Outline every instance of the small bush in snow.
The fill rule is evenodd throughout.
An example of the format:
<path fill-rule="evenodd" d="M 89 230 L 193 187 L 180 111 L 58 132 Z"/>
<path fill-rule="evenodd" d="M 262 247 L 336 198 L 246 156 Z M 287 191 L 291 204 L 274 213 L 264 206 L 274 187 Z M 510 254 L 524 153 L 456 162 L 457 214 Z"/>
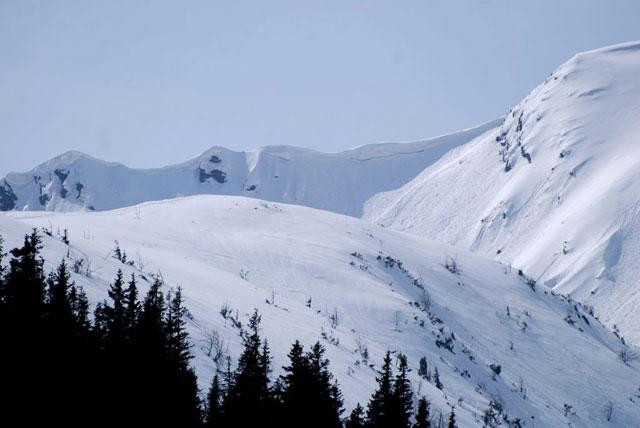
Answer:
<path fill-rule="evenodd" d="M 73 270 L 76 274 L 80 274 L 88 278 L 91 278 L 93 273 L 92 264 L 90 259 L 79 258 L 73 260 L 73 264 L 72 266 Z"/>
<path fill-rule="evenodd" d="M 228 348 L 224 339 L 216 330 L 212 329 L 204 332 L 205 340 L 205 345 L 203 349 L 207 356 L 211 358 L 217 364 L 222 360 L 223 360 L 228 353 Z"/>
<path fill-rule="evenodd" d="M 369 354 L 367 344 L 365 340 L 360 336 L 356 336 L 355 343 L 356 341 L 356 351 L 362 358 L 363 362 L 367 362 L 369 358 Z"/>
<path fill-rule="evenodd" d="M 499 376 L 501 372 L 501 365 L 495 364 L 493 364 L 493 363 L 489 365 L 490 369 L 492 370 L 494 374 L 493 378 L 495 381 L 495 376 Z"/>
<path fill-rule="evenodd" d="M 604 407 L 604 414 L 607 421 L 611 421 L 613 413 L 613 404 L 611 401 L 607 401 L 607 402 Z"/>
<path fill-rule="evenodd" d="M 623 348 L 619 351 L 618 356 L 623 363 L 628 365 L 629 363 L 638 359 L 639 355 L 635 352 L 631 350 Z"/>
<path fill-rule="evenodd" d="M 334 307 L 333 311 L 328 315 L 328 317 L 330 321 L 331 328 L 334 329 L 338 326 L 339 322 L 339 316 L 337 307 Z"/>
<path fill-rule="evenodd" d="M 447 255 L 444 266 L 450 273 L 457 275 L 461 272 L 460 271 L 459 267 L 455 258 L 448 256 Z"/>

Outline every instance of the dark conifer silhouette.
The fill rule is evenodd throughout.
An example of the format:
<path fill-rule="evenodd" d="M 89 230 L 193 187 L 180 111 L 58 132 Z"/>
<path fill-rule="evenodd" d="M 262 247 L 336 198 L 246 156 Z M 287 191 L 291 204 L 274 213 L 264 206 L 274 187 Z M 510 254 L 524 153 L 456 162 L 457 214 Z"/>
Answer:
<path fill-rule="evenodd" d="M 125 320 L 125 296 L 123 274 L 121 270 L 118 270 L 114 282 L 110 286 L 108 293 L 111 302 L 105 301 L 96 308 L 95 315 L 95 324 L 96 333 L 102 336 L 105 342 L 105 347 L 108 353 L 120 353 L 125 342 L 126 321 Z"/>
<path fill-rule="evenodd" d="M 437 388 L 441 390 L 443 389 L 443 385 L 441 382 L 438 369 L 439 368 L 435 367 L 433 375 L 433 380 L 434 384 Z"/>
<path fill-rule="evenodd" d="M 296 340 L 289 354 L 290 365 L 282 368 L 286 373 L 281 377 L 282 387 L 282 419 L 279 424 L 284 427 L 293 427 L 298 426 L 301 420 L 309 420 L 310 426 L 327 427 L 338 427 L 342 426 L 340 418 L 342 411 L 342 397 L 338 386 L 333 380 L 333 376 L 329 370 L 329 360 L 324 357 L 325 350 L 319 342 L 315 344 L 309 352 L 305 354 L 302 345 Z"/>
<path fill-rule="evenodd" d="M 411 384 L 408 378 L 408 367 L 406 355 L 400 354 L 398 356 L 398 373 L 395 378 L 392 404 L 395 423 L 394 426 L 401 428 L 409 428 L 412 415 L 413 405 L 413 393 L 411 388 Z"/>
<path fill-rule="evenodd" d="M 417 411 L 415 417 L 416 420 L 412 428 L 430 428 L 431 426 L 429 418 L 429 404 L 427 400 L 423 397 L 419 399 Z"/>
<path fill-rule="evenodd" d="M 30 235 L 25 236 L 23 247 L 11 250 L 12 259 L 10 260 L 9 269 L 3 288 L 2 299 L 8 314 L 15 322 L 19 322 L 20 326 L 28 330 L 35 330 L 40 327 L 44 311 L 45 281 L 43 267 L 44 262 L 39 254 L 42 247 L 41 238 L 35 229 Z"/>
<path fill-rule="evenodd" d="M 221 426 L 222 420 L 222 405 L 223 395 L 218 376 L 215 375 L 208 393 L 207 398 L 206 421 L 206 427 L 217 427 Z"/>
<path fill-rule="evenodd" d="M 382 369 L 376 379 L 378 383 L 378 388 L 374 393 L 368 405 L 367 416 L 367 427 L 374 428 L 380 428 L 393 426 L 393 420 L 391 419 L 393 415 L 392 405 L 393 399 L 391 356 L 388 350 L 384 357 Z"/>
<path fill-rule="evenodd" d="M 138 300 L 138 291 L 135 276 L 133 273 L 130 280 L 127 285 L 127 289 L 125 291 L 125 300 L 124 304 L 125 308 L 125 329 L 127 333 L 127 341 L 130 342 L 134 341 L 133 334 L 137 327 L 141 310 L 141 306 Z"/>
<path fill-rule="evenodd" d="M 269 380 L 268 374 L 270 369 L 264 363 L 269 360 L 263 356 L 261 350 L 261 340 L 259 332 L 259 327 L 261 318 L 256 309 L 249 321 L 249 330 L 243 337 L 244 349 L 238 361 L 238 365 L 233 377 L 233 383 L 229 385 L 223 409 L 225 422 L 228 426 L 232 422 L 241 426 L 267 426 L 271 424 L 267 410 L 271 407 L 270 401 Z"/>
<path fill-rule="evenodd" d="M 190 350 L 191 346 L 188 340 L 188 334 L 186 330 L 186 319 L 188 312 L 183 304 L 182 291 L 179 287 L 169 300 L 165 324 L 166 338 L 166 362 L 167 366 L 166 393 L 170 400 L 170 404 L 176 422 L 183 426 L 196 426 L 201 418 L 199 411 L 199 403 L 196 374 L 189 364 L 191 357 Z"/>
<path fill-rule="evenodd" d="M 365 428 L 365 419 L 364 410 L 360 404 L 358 403 L 354 409 L 353 409 L 345 423 L 345 428 Z"/>
<path fill-rule="evenodd" d="M 448 428 L 457 428 L 455 416 L 455 411 L 453 407 L 452 406 L 448 421 Z"/>

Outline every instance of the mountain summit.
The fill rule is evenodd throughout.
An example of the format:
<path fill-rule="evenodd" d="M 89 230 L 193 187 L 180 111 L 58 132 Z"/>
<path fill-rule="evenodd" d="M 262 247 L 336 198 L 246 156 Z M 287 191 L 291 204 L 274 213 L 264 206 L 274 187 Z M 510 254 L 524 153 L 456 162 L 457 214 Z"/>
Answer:
<path fill-rule="evenodd" d="M 367 203 L 365 218 L 388 227 L 480 252 L 521 269 L 548 286 L 595 306 L 602 318 L 636 342 L 640 341 L 640 297 L 637 280 L 640 276 L 640 62 L 640 42 L 632 42 L 579 54 L 560 67 L 509 113 L 498 127 L 448 154 L 400 189 L 376 196 Z"/>

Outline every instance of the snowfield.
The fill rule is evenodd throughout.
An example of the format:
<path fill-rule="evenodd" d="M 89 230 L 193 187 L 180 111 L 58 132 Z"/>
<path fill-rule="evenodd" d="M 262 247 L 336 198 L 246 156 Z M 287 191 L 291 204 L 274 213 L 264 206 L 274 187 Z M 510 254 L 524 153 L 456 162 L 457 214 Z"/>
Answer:
<path fill-rule="evenodd" d="M 153 169 L 133 169 L 120 164 L 101 161 L 79 152 L 65 153 L 25 173 L 10 173 L 0 181 L 0 210 L 43 210 L 56 211 L 105 210 L 129 206 L 143 202 L 197 194 L 214 194 L 237 195 L 308 206 L 359 217 L 365 201 L 377 193 L 398 188 L 406 183 L 452 148 L 465 143 L 496 125 L 495 121 L 478 127 L 420 142 L 399 144 L 389 143 L 367 145 L 339 153 L 325 153 L 289 146 L 271 146 L 248 152 L 235 152 L 222 147 L 214 147 L 197 157 L 182 164 Z"/>
<path fill-rule="evenodd" d="M 497 128 L 452 151 L 400 189 L 377 195 L 367 202 L 364 218 L 387 227 L 475 251 L 517 268 L 557 291 L 593 306 L 606 324 L 621 331 L 628 340 L 640 343 L 640 294 L 638 290 L 640 274 L 640 42 L 632 42 L 579 54 L 560 67 L 508 114 Z"/>
<path fill-rule="evenodd" d="M 274 356 L 274 373 L 278 373 L 295 338 L 308 345 L 321 340 L 346 398 L 345 408 L 351 409 L 357 401 L 365 403 L 375 388 L 375 374 L 387 349 L 408 354 L 414 392 L 430 399 L 434 413 L 441 409 L 446 415 L 453 405 L 461 427 L 479 426 L 490 401 L 500 404 L 512 422 L 518 417 L 525 426 L 628 427 L 640 424 L 640 361 L 624 364 L 617 354 L 628 346 L 591 316 L 587 308 L 557 294 L 502 264 L 472 253 L 373 225 L 365 221 L 320 210 L 241 197 L 201 195 L 156 202 L 105 212 L 12 212 L 0 214 L 0 232 L 8 249 L 20 245 L 24 234 L 33 227 L 50 229 L 53 237 L 45 237 L 44 256 L 49 270 L 63 259 L 90 262 L 90 268 L 72 276 L 85 289 L 93 306 L 104 298 L 117 269 L 136 274 L 144 287 L 153 273 L 161 274 L 168 287 L 182 286 L 192 317 L 189 326 L 200 387 L 205 391 L 215 370 L 220 368 L 207 353 L 208 339 L 215 331 L 224 342 L 223 351 L 234 358 L 238 356 L 241 344 L 237 322 L 245 323 L 254 307 L 261 311 L 263 333 L 268 337 Z M 437 368 L 444 387 L 442 391 L 417 374 L 420 357 L 426 357 L 430 372 Z M 112 256 L 116 240 L 134 266 L 123 264 Z M 71 246 L 63 244 L 57 234 L 68 228 Z M 539 152 L 531 148 L 534 166 Z M 515 165 L 515 172 L 530 165 Z M 228 308 L 226 319 L 220 312 Z"/>

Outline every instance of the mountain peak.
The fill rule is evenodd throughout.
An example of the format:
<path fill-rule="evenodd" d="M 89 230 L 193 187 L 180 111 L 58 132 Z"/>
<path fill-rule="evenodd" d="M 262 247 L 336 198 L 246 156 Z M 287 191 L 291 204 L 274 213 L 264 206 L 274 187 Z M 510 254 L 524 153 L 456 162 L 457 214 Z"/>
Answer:
<path fill-rule="evenodd" d="M 561 66 L 508 113 L 500 126 L 439 160 L 402 188 L 372 198 L 365 207 L 365 218 L 389 227 L 477 251 L 523 270 L 549 286 L 594 305 L 610 326 L 616 325 L 632 340 L 640 343 L 640 324 L 634 308 L 640 307 L 636 284 L 640 273 L 636 259 L 624 255 L 636 254 L 640 244 L 640 153 L 640 43 L 632 42 L 579 54 Z"/>

